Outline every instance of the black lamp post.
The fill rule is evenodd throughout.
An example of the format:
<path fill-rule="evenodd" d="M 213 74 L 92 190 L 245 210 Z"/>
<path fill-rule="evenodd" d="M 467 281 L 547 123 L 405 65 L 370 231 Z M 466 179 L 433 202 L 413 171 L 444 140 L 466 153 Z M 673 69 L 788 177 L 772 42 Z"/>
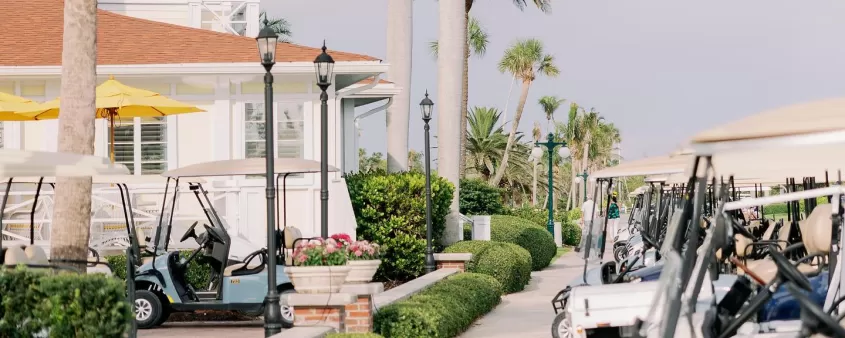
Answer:
<path fill-rule="evenodd" d="M 429 123 L 431 119 L 434 103 L 429 97 L 427 90 L 424 98 L 420 103 L 422 118 L 424 122 L 425 145 L 425 181 L 426 225 L 426 246 L 425 265 L 426 273 L 430 273 L 434 271 L 436 267 L 432 249 L 432 244 L 431 193 L 430 155 L 430 128 Z"/>
<path fill-rule="evenodd" d="M 546 142 L 535 142 L 535 147 L 532 151 L 532 157 L 539 160 L 542 156 L 542 150 L 540 146 L 546 147 L 548 158 L 548 193 L 547 206 L 548 212 L 547 229 L 554 237 L 554 211 L 553 166 L 553 162 L 552 160 L 555 147 L 562 146 L 559 150 L 559 155 L 563 158 L 569 157 L 569 150 L 565 141 L 563 142 L 554 142 L 554 133 L 548 133 Z"/>
<path fill-rule="evenodd" d="M 321 99 L 321 237 L 325 238 L 329 238 L 328 229 L 328 126 L 328 106 L 327 102 L 328 98 L 327 90 L 331 84 L 333 74 L 334 60 L 326 51 L 325 40 L 321 52 L 314 61 L 317 79 L 317 84 L 321 90 L 320 101 Z"/>
<path fill-rule="evenodd" d="M 266 71 L 264 78 L 265 88 L 265 130 L 266 186 L 265 190 L 266 194 L 267 211 L 266 222 L 267 220 L 268 261 L 267 294 L 265 298 L 265 309 L 264 318 L 265 338 L 281 332 L 281 312 L 278 293 L 276 287 L 276 237 L 274 219 L 274 213 L 275 187 L 273 182 L 275 157 L 273 132 L 274 128 L 273 99 L 273 76 L 270 71 L 275 63 L 275 56 L 278 37 L 276 33 L 268 27 L 266 18 L 265 21 L 265 28 L 260 31 L 256 39 L 261 63 Z"/>
<path fill-rule="evenodd" d="M 580 178 L 579 183 L 582 183 L 584 192 L 583 199 L 582 203 L 587 201 L 587 182 L 588 174 L 586 170 L 586 168 L 583 173 L 575 175 Z"/>

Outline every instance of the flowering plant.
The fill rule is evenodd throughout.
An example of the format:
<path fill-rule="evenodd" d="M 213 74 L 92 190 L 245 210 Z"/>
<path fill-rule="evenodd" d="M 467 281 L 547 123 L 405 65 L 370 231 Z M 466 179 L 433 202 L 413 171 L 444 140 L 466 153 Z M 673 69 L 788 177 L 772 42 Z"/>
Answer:
<path fill-rule="evenodd" d="M 375 243 L 371 243 L 365 240 L 356 241 L 349 245 L 346 249 L 348 256 L 349 260 L 375 260 L 380 258 L 380 246 Z"/>
<path fill-rule="evenodd" d="M 353 242 L 352 237 L 347 234 L 343 233 L 339 233 L 337 234 L 331 235 L 330 237 L 336 241 L 340 247 L 345 247 L 349 245 Z"/>
<path fill-rule="evenodd" d="M 340 244 L 336 240 L 331 238 L 327 239 L 316 238 L 314 239 L 298 241 L 294 250 L 292 258 L 295 266 L 334 266 L 345 265 L 347 260 L 347 253 Z"/>

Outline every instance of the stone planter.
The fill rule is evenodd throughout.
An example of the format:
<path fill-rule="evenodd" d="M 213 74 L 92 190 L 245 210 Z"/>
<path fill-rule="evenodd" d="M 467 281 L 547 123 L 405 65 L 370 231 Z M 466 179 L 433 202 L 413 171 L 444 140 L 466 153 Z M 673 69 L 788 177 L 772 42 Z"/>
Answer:
<path fill-rule="evenodd" d="M 349 266 L 290 266 L 285 268 L 285 271 L 291 280 L 297 293 L 313 294 L 316 293 L 337 293 L 340 289 L 347 277 L 350 271 Z"/>
<path fill-rule="evenodd" d="M 379 267 L 381 260 L 348 260 L 347 265 L 350 269 L 348 276 L 346 278 L 345 283 L 349 284 L 368 283 L 372 280 Z"/>

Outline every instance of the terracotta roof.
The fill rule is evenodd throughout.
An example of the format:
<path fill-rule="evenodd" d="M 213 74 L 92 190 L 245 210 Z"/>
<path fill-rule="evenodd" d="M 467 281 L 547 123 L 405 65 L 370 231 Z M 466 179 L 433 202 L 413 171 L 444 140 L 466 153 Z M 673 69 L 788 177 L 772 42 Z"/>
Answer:
<path fill-rule="evenodd" d="M 365 79 L 358 82 L 356 83 L 358 84 L 367 85 L 365 84 L 370 84 L 373 82 L 374 78 L 375 77 L 369 77 Z M 391 84 L 394 83 L 383 79 L 379 79 L 379 84 Z"/>
<path fill-rule="evenodd" d="M 98 65 L 200 63 L 223 63 L 254 62 L 258 59 L 256 41 L 252 38 L 130 17 L 102 10 L 97 10 L 98 27 L 97 32 L 98 52 L 97 61 Z M 0 21 L 3 27 L 0 31 L 0 66 L 55 66 L 61 64 L 63 20 L 63 0 L 1 0 L 0 5 Z M 319 48 L 280 43 L 277 49 L 277 62 L 311 62 L 320 52 Z M 335 61 L 379 61 L 375 57 L 329 50 Z"/>

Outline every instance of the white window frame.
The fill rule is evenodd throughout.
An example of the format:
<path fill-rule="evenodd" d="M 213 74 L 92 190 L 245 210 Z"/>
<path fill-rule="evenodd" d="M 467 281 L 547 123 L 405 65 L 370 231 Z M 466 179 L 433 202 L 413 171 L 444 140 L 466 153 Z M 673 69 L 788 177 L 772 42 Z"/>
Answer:
<path fill-rule="evenodd" d="M 165 116 L 162 122 L 165 126 L 164 142 L 165 159 L 163 162 L 165 165 L 165 171 L 174 169 L 178 167 L 177 157 L 178 153 L 176 116 Z M 142 174 L 142 164 L 150 162 L 142 160 L 142 145 L 152 143 L 150 142 L 142 142 L 141 135 L 141 117 L 136 117 L 132 119 L 133 131 L 133 170 L 132 175 L 140 176 L 143 175 L 161 175 L 157 173 Z M 110 130 L 111 126 L 108 120 L 100 119 L 104 124 L 104 157 L 110 157 Z"/>
<path fill-rule="evenodd" d="M 313 102 L 303 97 L 278 100 L 273 102 L 274 123 L 279 124 L 278 113 L 280 105 L 293 104 L 302 105 L 303 131 L 303 147 L 302 158 L 307 159 L 313 159 Z M 233 110 L 235 116 L 233 128 L 237 137 L 232 138 L 238 143 L 233 147 L 236 149 L 235 158 L 246 159 L 246 104 L 265 103 L 258 97 L 250 98 L 242 98 L 234 103 Z M 287 178 L 286 185 L 291 186 L 305 186 L 314 184 L 314 180 L 313 175 L 303 175 L 301 176 L 291 176 Z M 262 178 L 241 176 L 241 185 L 247 187 L 263 187 L 266 179 Z M 278 153 L 278 128 L 274 128 L 274 150 Z"/>

